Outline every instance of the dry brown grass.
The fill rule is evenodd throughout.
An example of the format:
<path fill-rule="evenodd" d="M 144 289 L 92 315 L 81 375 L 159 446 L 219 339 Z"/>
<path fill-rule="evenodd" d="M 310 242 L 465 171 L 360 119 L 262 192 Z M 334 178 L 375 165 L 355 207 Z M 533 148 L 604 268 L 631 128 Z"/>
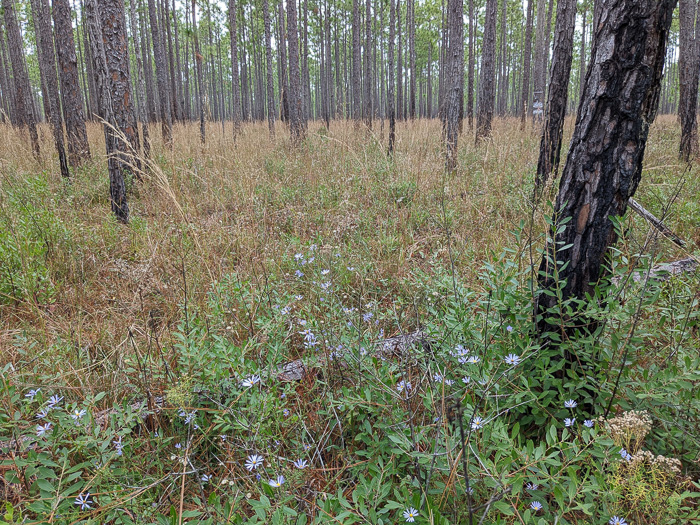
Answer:
<path fill-rule="evenodd" d="M 399 123 L 395 159 L 385 158 L 386 130 L 356 133 L 347 122 L 333 122 L 328 133 L 317 122 L 310 125 L 308 140 L 299 151 L 290 148 L 287 130 L 278 123 L 276 140 L 269 140 L 266 124 L 248 124 L 234 143 L 230 125 L 209 124 L 207 145 L 200 145 L 196 125 L 175 127 L 173 151 L 164 150 L 153 125 L 155 159 L 143 183 L 131 186 L 132 223 L 127 227 L 120 226 L 110 216 L 102 130 L 96 123 L 88 126 L 93 159 L 75 174 L 71 185 L 62 183 L 52 151 L 49 128 L 41 127 L 43 163 L 35 162 L 25 136 L 6 126 L 0 126 L 0 213 L 13 222 L 21 211 L 11 207 L 6 193 L 25 186 L 27 179 L 38 178 L 48 184 L 48 192 L 25 202 L 28 208 L 49 210 L 67 231 L 66 239 L 54 243 L 45 262 L 56 292 L 49 302 L 20 294 L 0 306 L 0 354 L 2 363 L 28 360 L 19 350 L 37 356 L 70 386 L 86 389 L 118 389 L 126 355 L 153 342 L 148 334 L 167 338 L 171 325 L 181 317 L 185 294 L 190 305 L 203 306 L 213 283 L 234 271 L 240 280 L 264 283 L 266 276 L 288 273 L 285 263 L 302 246 L 317 243 L 341 252 L 363 270 L 364 280 L 350 283 L 351 288 L 375 288 L 380 295 L 409 294 L 405 286 L 415 269 L 430 273 L 448 267 L 447 220 L 456 272 L 467 287 L 478 287 L 478 270 L 513 242 L 509 233 L 532 216 L 530 196 L 540 137 L 528 129 L 522 132 L 516 119 L 497 120 L 492 139 L 476 149 L 466 130 L 460 144 L 458 176 L 445 179 L 438 121 Z M 653 128 L 639 200 L 657 214 L 667 202 L 684 169 L 676 162 L 677 126 L 673 117 L 662 117 Z M 695 170 L 689 178 L 667 222 L 683 237 L 698 243 L 698 184 Z M 43 354 L 59 341 L 65 350 L 52 357 Z M 542 225 L 541 212 L 536 212 L 536 224 Z M 574 123 L 567 122 L 567 137 Z"/>

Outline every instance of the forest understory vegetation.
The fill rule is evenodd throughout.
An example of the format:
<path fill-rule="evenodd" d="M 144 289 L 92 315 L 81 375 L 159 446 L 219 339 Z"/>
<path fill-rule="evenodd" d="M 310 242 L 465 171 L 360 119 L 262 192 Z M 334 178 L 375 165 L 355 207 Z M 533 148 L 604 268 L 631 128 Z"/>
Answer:
<path fill-rule="evenodd" d="M 356 130 L 351 121 L 313 122 L 298 149 L 281 128 L 271 141 L 266 124 L 245 124 L 234 141 L 231 123 L 207 123 L 207 144 L 200 144 L 198 124 L 174 125 L 171 151 L 152 136 L 152 155 L 140 176 L 127 179 L 131 223 L 119 224 L 110 212 L 106 159 L 96 153 L 66 181 L 61 178 L 56 154 L 36 160 L 26 137 L 8 125 L 0 126 L 0 497 L 0 523 L 475 523 L 614 523 L 700 523 L 700 381 L 699 290 L 697 273 L 658 282 L 645 271 L 659 263 L 697 256 L 700 243 L 700 172 L 679 162 L 677 117 L 661 115 L 651 127 L 641 184 L 634 198 L 688 244 L 680 249 L 631 211 L 618 224 L 621 237 L 608 260 L 615 278 L 581 313 L 574 302 L 561 307 L 601 322 L 596 333 L 561 343 L 599 366 L 570 369 L 534 336 L 532 297 L 558 179 L 533 203 L 540 132 L 514 118 L 495 119 L 492 136 L 475 147 L 472 140 L 460 140 L 455 174 L 446 175 L 439 120 L 398 123 L 393 157 L 387 157 L 388 126 Z M 102 152 L 102 125 L 87 124 L 91 151 Z M 376 342 L 412 333 L 411 343 L 388 348 Z M 52 151 L 50 127 L 40 126 L 41 152 Z M 568 144 L 574 122 L 565 124 L 564 144 Z"/>

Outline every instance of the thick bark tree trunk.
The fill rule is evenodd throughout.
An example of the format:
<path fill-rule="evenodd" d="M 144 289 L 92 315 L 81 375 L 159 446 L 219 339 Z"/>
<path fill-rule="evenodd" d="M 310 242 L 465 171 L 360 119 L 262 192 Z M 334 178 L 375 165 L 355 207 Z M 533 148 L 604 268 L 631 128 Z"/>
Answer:
<path fill-rule="evenodd" d="M 106 151 L 108 158 L 108 168 L 110 183 L 110 198 L 112 210 L 119 222 L 128 223 L 129 213 L 124 176 L 124 168 L 122 155 L 127 151 L 127 147 L 118 134 L 119 126 L 113 107 L 122 103 L 113 99 L 120 87 L 116 86 L 108 65 L 107 50 L 102 36 L 118 37 L 118 35 L 105 33 L 102 27 L 97 0 L 85 0 L 87 24 L 90 32 L 90 42 L 92 47 L 93 67 L 96 79 L 100 114 L 105 122 L 103 126 L 105 135 Z M 119 49 L 119 44 L 113 43 L 112 50 Z"/>
<path fill-rule="evenodd" d="M 128 44 L 126 34 L 125 21 L 124 0 L 100 0 L 99 13 L 101 17 L 101 25 L 104 49 L 106 56 L 109 73 L 111 77 L 110 84 L 112 104 L 112 110 L 117 123 L 117 129 L 125 136 L 133 154 L 138 153 L 140 149 L 132 100 L 130 82 Z M 137 158 L 135 163 L 139 164 Z"/>
<path fill-rule="evenodd" d="M 467 86 L 467 116 L 469 128 L 471 131 L 473 128 L 474 104 L 474 86 L 475 64 L 475 27 L 474 0 L 468 0 L 469 18 L 469 48 Z"/>
<path fill-rule="evenodd" d="M 22 128 L 27 125 L 35 158 L 39 159 L 40 153 L 37 126 L 31 98 L 31 90 L 23 50 L 24 46 L 15 13 L 14 0 L 2 0 L 2 4 L 7 35 L 9 51 L 13 74 L 15 110 L 18 125 Z"/>
<path fill-rule="evenodd" d="M 679 114 L 681 126 L 681 138 L 679 152 L 679 158 L 687 163 L 698 151 L 697 112 L 698 84 L 700 77 L 700 38 L 698 38 L 698 0 L 679 0 L 680 26 L 679 59 Z"/>
<path fill-rule="evenodd" d="M 37 48 L 41 50 L 39 56 L 40 75 L 46 86 L 48 97 L 48 105 L 47 119 L 52 129 L 55 146 L 58 154 L 60 171 L 63 178 L 70 177 L 65 151 L 63 131 L 63 121 L 61 115 L 61 107 L 59 95 L 56 66 L 56 61 L 52 31 L 50 21 L 51 17 L 48 0 L 32 0 L 31 5 L 36 31 Z"/>
<path fill-rule="evenodd" d="M 76 53 L 70 7 L 68 0 L 53 0 L 53 7 L 52 12 L 54 24 L 54 34 L 59 68 L 59 74 L 64 117 L 66 126 L 68 149 L 68 159 L 70 166 L 74 168 L 90 157 L 90 151 L 87 136 L 83 100 L 80 87 Z"/>
<path fill-rule="evenodd" d="M 536 178 L 536 186 L 541 188 L 546 182 L 550 174 L 558 169 L 560 157 L 564 122 L 566 111 L 570 72 L 572 62 L 577 0 L 558 0 L 557 13 L 555 31 L 554 54 L 551 70 L 546 109 L 545 122 L 541 139 L 540 150 Z"/>
<path fill-rule="evenodd" d="M 550 331 L 568 333 L 567 322 L 559 301 L 571 299 L 586 300 L 587 295 L 594 296 L 596 284 L 606 275 L 605 259 L 618 236 L 611 218 L 623 215 L 641 179 L 642 164 L 649 128 L 657 110 L 668 36 L 676 0 L 602 0 L 601 19 L 596 32 L 585 89 L 554 209 L 556 222 L 549 231 L 552 242 L 548 243 L 540 267 L 538 280 L 541 292 L 536 299 L 537 324 L 540 334 Z"/>
<path fill-rule="evenodd" d="M 486 16 L 482 52 L 482 57 L 480 73 L 478 109 L 477 113 L 476 144 L 490 135 L 494 110 L 495 94 L 495 65 L 497 8 L 497 0 L 487 0 L 486 7 Z"/>

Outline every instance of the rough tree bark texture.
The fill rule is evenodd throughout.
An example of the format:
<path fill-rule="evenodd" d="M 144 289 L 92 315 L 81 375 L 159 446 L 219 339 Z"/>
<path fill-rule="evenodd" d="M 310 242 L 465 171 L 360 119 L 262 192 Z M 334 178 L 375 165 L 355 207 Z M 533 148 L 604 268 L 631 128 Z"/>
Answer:
<path fill-rule="evenodd" d="M 117 129 L 126 137 L 132 153 L 138 153 L 140 149 L 130 85 L 128 44 L 125 25 L 125 11 L 124 0 L 100 0 L 99 12 L 101 16 L 102 35 L 108 70 L 111 77 L 112 110 L 117 123 Z"/>
<path fill-rule="evenodd" d="M 545 48 L 545 44 L 546 40 L 545 35 L 546 0 L 537 0 L 536 34 L 535 39 L 535 53 L 534 74 L 533 97 L 533 103 L 538 101 L 544 104 L 545 99 L 544 96 L 545 63 L 546 61 L 545 57 L 548 52 Z"/>
<path fill-rule="evenodd" d="M 14 0 L 2 0 L 2 5 L 8 42 L 9 52 L 13 72 L 15 111 L 17 123 L 20 127 L 27 126 L 29 133 L 34 154 L 38 160 L 40 153 L 37 128 L 31 100 L 31 90 L 23 52 L 23 42 L 15 14 Z"/>
<path fill-rule="evenodd" d="M 48 95 L 48 105 L 47 120 L 51 126 L 55 145 L 58 155 L 61 175 L 67 179 L 70 175 L 64 145 L 63 122 L 61 115 L 61 104 L 60 104 L 53 37 L 50 21 L 51 17 L 48 0 L 32 0 L 31 5 L 36 31 L 37 46 L 40 50 L 39 58 L 40 74 L 46 86 Z"/>
<path fill-rule="evenodd" d="M 369 130 L 372 128 L 372 58 L 371 9 L 371 0 L 366 0 L 365 7 L 365 43 L 364 62 L 365 66 L 364 83 L 365 87 L 364 94 L 364 111 L 365 123 Z"/>
<path fill-rule="evenodd" d="M 528 0 L 528 4 L 526 18 L 525 44 L 524 51 L 522 84 L 521 105 L 521 120 L 523 127 L 525 123 L 529 107 L 530 87 L 531 60 L 532 52 L 532 44 L 533 14 L 534 0 Z"/>
<path fill-rule="evenodd" d="M 601 19 L 596 32 L 586 84 L 555 206 L 556 223 L 549 234 L 555 243 L 548 244 L 540 266 L 539 283 L 541 292 L 536 301 L 539 332 L 561 331 L 557 321 L 547 317 L 559 318 L 557 293 L 552 293 L 559 289 L 564 300 L 571 298 L 585 299 L 605 273 L 604 260 L 610 247 L 617 238 L 611 217 L 622 216 L 641 179 L 642 163 L 650 124 L 654 119 L 658 104 L 669 29 L 676 0 L 602 0 Z M 565 229 L 557 226 L 567 222 Z"/>
<path fill-rule="evenodd" d="M 87 136 L 83 106 L 83 99 L 80 88 L 79 77 L 70 6 L 68 0 L 53 0 L 53 7 L 52 12 L 54 24 L 54 32 L 63 105 L 63 114 L 67 131 L 68 160 L 71 167 L 76 167 L 91 156 Z"/>
<path fill-rule="evenodd" d="M 274 89 L 271 36 L 271 22 L 269 10 L 269 0 L 263 0 L 263 11 L 265 38 L 266 60 L 266 69 L 267 111 L 269 134 L 272 139 L 275 132 L 274 128 L 275 122 L 275 106 Z M 233 61 L 235 74 L 237 79 L 237 56 Z M 234 95 L 234 105 L 238 101 Z M 236 109 L 234 106 L 234 119 Z M 234 87 L 234 94 L 236 91 L 236 87 Z"/>
<path fill-rule="evenodd" d="M 168 76 L 167 70 L 165 50 L 163 43 L 163 36 L 159 26 L 160 22 L 157 13 L 155 0 L 148 0 L 149 19 L 151 24 L 151 30 L 155 62 L 156 78 L 159 93 L 160 107 L 160 116 L 162 131 L 163 142 L 169 147 L 172 143 L 172 117 L 170 99 L 170 94 L 167 76 Z"/>
<path fill-rule="evenodd" d="M 681 138 L 679 152 L 680 159 L 687 162 L 698 153 L 697 114 L 698 84 L 700 77 L 700 40 L 697 35 L 698 31 L 697 17 L 698 13 L 698 0 L 679 0 L 680 39 L 679 44 L 679 114 L 681 126 Z"/>
<path fill-rule="evenodd" d="M 542 187 L 551 173 L 557 170 L 559 164 L 563 134 L 563 128 L 566 111 L 569 82 L 573 53 L 573 44 L 575 25 L 577 0 L 558 0 L 553 60 L 550 72 L 550 78 L 546 109 L 545 122 L 541 139 L 539 157 L 536 178 L 536 186 Z"/>
<path fill-rule="evenodd" d="M 487 0 L 485 25 L 482 49 L 482 57 L 480 73 L 479 92 L 476 133 L 476 144 L 490 135 L 494 110 L 495 94 L 495 65 L 497 8 L 498 4 L 497 0 Z"/>
<path fill-rule="evenodd" d="M 395 33 L 396 21 L 396 5 L 393 0 L 389 0 L 390 6 L 390 24 L 388 50 L 388 107 L 390 126 L 388 151 L 389 155 L 393 154 L 395 139 L 396 127 L 395 94 L 395 75 L 394 52 Z"/>
<path fill-rule="evenodd" d="M 299 44 L 297 24 L 297 17 L 296 0 L 288 0 L 287 5 L 287 17 L 288 31 L 287 31 L 289 58 L 290 95 L 289 99 L 290 119 L 290 132 L 293 143 L 297 144 L 304 139 L 306 128 L 305 122 L 303 118 L 303 105 L 301 79 L 299 56 Z"/>
<path fill-rule="evenodd" d="M 97 0 L 85 0 L 85 8 L 87 23 L 90 33 L 90 43 L 92 47 L 93 68 L 97 86 L 99 110 L 104 121 L 104 129 L 110 186 L 110 192 L 111 208 L 118 221 L 128 224 L 129 214 L 124 177 L 124 168 L 121 155 L 126 152 L 127 147 L 118 134 L 119 126 L 113 107 L 121 103 L 114 100 L 117 87 L 109 69 L 106 48 L 103 38 L 104 33 L 101 22 Z"/>
<path fill-rule="evenodd" d="M 446 93 L 446 131 L 445 135 L 446 145 L 446 171 L 450 173 L 455 172 L 457 165 L 457 149 L 459 130 L 461 88 L 460 84 L 461 76 L 464 64 L 463 27 L 463 0 L 448 0 L 448 17 L 449 47 L 448 52 L 449 76 L 446 80 L 447 84 Z"/>

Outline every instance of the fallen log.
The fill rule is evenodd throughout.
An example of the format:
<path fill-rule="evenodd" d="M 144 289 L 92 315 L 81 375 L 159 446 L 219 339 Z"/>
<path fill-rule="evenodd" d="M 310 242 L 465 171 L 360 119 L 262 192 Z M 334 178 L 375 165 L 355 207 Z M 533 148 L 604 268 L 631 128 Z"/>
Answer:
<path fill-rule="evenodd" d="M 668 238 L 678 246 L 681 247 L 686 247 L 686 242 L 672 232 L 661 220 L 656 217 L 635 200 L 633 198 L 629 198 L 628 203 L 630 208 L 646 220 L 661 233 Z"/>

